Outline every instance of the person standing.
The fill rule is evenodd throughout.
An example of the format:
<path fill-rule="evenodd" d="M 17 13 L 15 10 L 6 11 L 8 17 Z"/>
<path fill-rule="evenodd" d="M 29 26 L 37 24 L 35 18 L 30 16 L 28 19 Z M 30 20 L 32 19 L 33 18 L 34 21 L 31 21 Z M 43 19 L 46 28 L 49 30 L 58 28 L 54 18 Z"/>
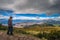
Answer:
<path fill-rule="evenodd" d="M 10 15 L 10 18 L 8 20 L 8 29 L 7 34 L 9 35 L 13 35 L 13 28 L 12 21 L 12 17 Z"/>

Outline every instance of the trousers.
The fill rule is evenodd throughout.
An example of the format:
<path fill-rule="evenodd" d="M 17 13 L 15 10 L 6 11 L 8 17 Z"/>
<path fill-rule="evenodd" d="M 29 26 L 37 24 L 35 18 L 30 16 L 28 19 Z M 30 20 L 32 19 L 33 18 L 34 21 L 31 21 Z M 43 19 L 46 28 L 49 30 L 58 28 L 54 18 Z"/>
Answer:
<path fill-rule="evenodd" d="M 8 29 L 7 34 L 11 34 L 12 36 L 13 32 L 13 27 L 8 27 Z"/>

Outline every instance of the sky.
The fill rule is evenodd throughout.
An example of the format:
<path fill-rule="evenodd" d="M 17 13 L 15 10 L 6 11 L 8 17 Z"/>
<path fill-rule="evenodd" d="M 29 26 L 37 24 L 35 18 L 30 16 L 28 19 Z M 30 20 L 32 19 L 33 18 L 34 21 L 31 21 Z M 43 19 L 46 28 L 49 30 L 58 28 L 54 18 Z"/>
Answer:
<path fill-rule="evenodd" d="M 1 20 L 1 19 L 8 20 L 11 15 L 13 18 L 13 20 L 46 20 L 51 19 L 56 20 L 60 20 L 60 0 L 0 0 L 0 22 Z"/>

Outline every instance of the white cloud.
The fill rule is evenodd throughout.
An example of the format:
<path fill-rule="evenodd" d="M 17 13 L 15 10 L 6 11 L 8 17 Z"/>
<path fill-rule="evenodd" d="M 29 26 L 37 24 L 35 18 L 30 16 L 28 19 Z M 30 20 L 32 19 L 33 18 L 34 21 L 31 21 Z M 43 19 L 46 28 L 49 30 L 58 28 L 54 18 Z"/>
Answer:
<path fill-rule="evenodd" d="M 25 5 L 28 1 L 29 0 L 13 0 L 15 1 L 14 4 L 14 5 L 18 5 L 19 4 L 21 6 Z"/>
<path fill-rule="evenodd" d="M 18 17 L 14 17 L 13 20 L 18 20 L 16 19 L 23 20 L 36 20 L 36 18 L 35 17 L 31 17 L 22 16 Z"/>
<path fill-rule="evenodd" d="M 54 19 L 54 20 L 59 21 L 60 21 L 60 16 L 55 18 Z"/>
<path fill-rule="evenodd" d="M 49 0 L 49 2 L 51 5 L 55 5 L 55 2 L 58 0 Z"/>
<path fill-rule="evenodd" d="M 35 13 L 39 14 L 40 13 L 45 13 L 40 10 L 35 10 L 37 9 L 30 8 L 30 9 L 18 10 L 20 11 L 16 10 L 15 11 L 14 13 L 16 14 L 25 13 L 34 13 L 35 15 Z"/>
<path fill-rule="evenodd" d="M 30 17 L 24 16 L 20 16 L 18 17 L 13 17 L 13 20 L 18 20 L 16 19 L 21 20 L 47 20 L 55 18 L 56 17 Z"/>
<path fill-rule="evenodd" d="M 9 17 L 10 16 L 6 16 L 0 15 L 0 19 L 8 19 Z"/>
<path fill-rule="evenodd" d="M 19 17 L 13 16 L 13 20 L 47 20 L 51 19 L 56 20 L 60 20 L 60 16 L 58 17 L 34 17 L 22 16 L 17 16 Z M 9 19 L 9 16 L 0 15 L 0 19 Z"/>

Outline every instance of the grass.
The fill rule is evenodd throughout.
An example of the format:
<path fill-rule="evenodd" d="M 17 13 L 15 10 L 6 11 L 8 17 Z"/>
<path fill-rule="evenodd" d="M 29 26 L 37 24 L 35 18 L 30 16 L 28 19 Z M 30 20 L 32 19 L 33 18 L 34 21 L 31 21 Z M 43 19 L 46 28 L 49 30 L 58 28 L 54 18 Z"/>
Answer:
<path fill-rule="evenodd" d="M 16 33 L 20 33 L 25 32 L 31 34 L 37 34 L 41 32 L 42 34 L 43 31 L 48 33 L 54 30 L 58 31 L 59 29 L 60 31 L 60 27 L 34 27 L 32 28 L 14 28 L 14 32 Z M 7 27 L 0 27 L 0 30 L 5 30 L 3 31 L 7 30 Z"/>
<path fill-rule="evenodd" d="M 43 35 L 43 32 L 44 32 L 44 35 L 46 35 L 46 38 L 48 36 L 47 34 L 51 33 L 51 32 L 60 31 L 60 27 L 40 27 L 40 28 L 38 27 L 37 28 L 14 28 L 15 33 L 18 33 L 19 34 L 31 35 L 36 37 L 42 37 L 43 40 L 43 36 L 40 36 L 40 35 Z M 39 36 L 38 36 L 39 35 Z"/>
<path fill-rule="evenodd" d="M 15 34 L 25 34 L 25 35 L 31 35 L 36 37 L 38 37 L 43 39 L 45 38 L 46 39 L 47 37 L 50 37 L 48 35 L 51 35 L 51 36 L 55 34 L 53 34 L 51 35 L 51 33 L 54 33 L 54 32 L 58 33 L 57 31 L 60 31 L 60 27 L 31 27 L 31 28 L 14 28 L 14 32 Z M 0 31 L 3 31 L 4 32 L 7 31 L 7 27 L 5 27 L 3 26 L 3 27 L 0 27 Z M 44 34 L 43 34 L 44 33 Z M 45 35 L 45 36 L 44 36 Z"/>

